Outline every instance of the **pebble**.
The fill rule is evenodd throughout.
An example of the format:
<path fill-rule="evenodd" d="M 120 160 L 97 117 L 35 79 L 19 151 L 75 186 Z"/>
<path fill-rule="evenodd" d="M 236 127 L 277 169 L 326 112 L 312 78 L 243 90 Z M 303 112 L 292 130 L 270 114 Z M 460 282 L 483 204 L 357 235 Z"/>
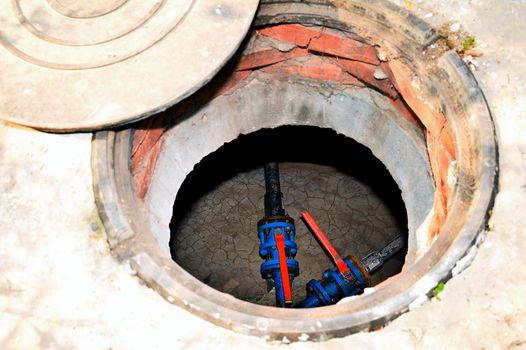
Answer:
<path fill-rule="evenodd" d="M 454 23 L 450 26 L 450 30 L 453 32 L 456 32 L 460 30 L 460 24 L 458 23 Z"/>
<path fill-rule="evenodd" d="M 388 77 L 384 71 L 379 67 L 375 69 L 374 74 L 374 78 L 378 80 L 384 80 L 388 78 Z"/>
<path fill-rule="evenodd" d="M 385 52 L 378 50 L 377 53 L 377 58 L 382 62 L 387 62 L 387 56 Z"/>

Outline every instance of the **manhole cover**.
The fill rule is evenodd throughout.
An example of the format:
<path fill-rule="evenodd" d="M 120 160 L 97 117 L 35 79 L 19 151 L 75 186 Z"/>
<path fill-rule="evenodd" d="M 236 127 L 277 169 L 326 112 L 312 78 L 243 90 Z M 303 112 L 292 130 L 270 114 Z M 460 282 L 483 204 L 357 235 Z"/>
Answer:
<path fill-rule="evenodd" d="M 133 121 L 173 105 L 205 84 L 235 52 L 249 27 L 258 4 L 258 0 L 225 0 L 101 1 L 46 1 L 42 0 L 16 1 L 0 1 L 0 58 L 2 65 L 0 76 L 1 96 L 0 117 L 11 122 L 47 130 L 70 131 L 100 129 Z"/>

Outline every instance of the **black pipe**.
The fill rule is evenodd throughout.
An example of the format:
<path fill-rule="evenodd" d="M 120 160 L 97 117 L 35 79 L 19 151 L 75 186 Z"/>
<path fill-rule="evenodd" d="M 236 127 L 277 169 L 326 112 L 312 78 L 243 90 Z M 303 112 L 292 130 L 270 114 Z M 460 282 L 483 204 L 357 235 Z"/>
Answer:
<path fill-rule="evenodd" d="M 265 212 L 265 216 L 285 216 L 285 211 L 283 207 L 282 200 L 283 195 L 280 189 L 280 185 L 279 166 L 277 162 L 272 162 L 264 165 L 265 182 L 265 186 L 266 190 L 264 200 Z"/>
<path fill-rule="evenodd" d="M 406 242 L 403 236 L 399 235 L 382 248 L 369 254 L 361 259 L 361 264 L 366 268 L 367 272 L 371 274 L 375 272 L 380 269 L 384 263 L 406 246 Z"/>

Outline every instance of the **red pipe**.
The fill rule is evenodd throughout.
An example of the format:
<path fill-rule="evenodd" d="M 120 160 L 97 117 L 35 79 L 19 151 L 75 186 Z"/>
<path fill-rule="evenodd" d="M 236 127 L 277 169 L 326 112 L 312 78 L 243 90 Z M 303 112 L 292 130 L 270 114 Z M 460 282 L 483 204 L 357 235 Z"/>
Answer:
<path fill-rule="evenodd" d="M 324 233 L 313 218 L 308 211 L 302 211 L 301 215 L 309 227 L 318 239 L 324 248 L 329 254 L 336 265 L 340 273 L 346 278 L 350 281 L 352 280 L 352 275 L 347 265 L 337 252 Z"/>
<path fill-rule="evenodd" d="M 285 304 L 291 304 L 293 300 L 292 295 L 289 276 L 288 268 L 286 259 L 285 248 L 284 236 L 280 229 L 276 229 L 274 235 L 278 252 L 279 263 L 283 289 Z"/>

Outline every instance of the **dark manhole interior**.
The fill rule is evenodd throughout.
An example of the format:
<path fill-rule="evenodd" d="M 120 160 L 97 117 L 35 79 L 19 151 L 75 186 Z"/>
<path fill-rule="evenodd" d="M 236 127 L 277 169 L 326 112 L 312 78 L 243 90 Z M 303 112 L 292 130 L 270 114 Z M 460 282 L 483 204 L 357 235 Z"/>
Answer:
<path fill-rule="evenodd" d="M 316 220 L 341 256 L 353 255 L 361 257 L 384 246 L 397 235 L 403 235 L 407 240 L 407 215 L 399 188 L 383 164 L 364 146 L 332 130 L 305 126 L 285 126 L 274 129 L 263 129 L 247 135 L 242 135 L 203 159 L 186 178 L 175 199 L 171 224 L 170 248 L 173 260 L 195 277 L 209 286 L 243 300 L 262 305 L 275 306 L 275 293 L 261 276 L 257 224 L 264 214 L 265 185 L 263 167 L 267 162 L 279 162 L 284 209 L 296 222 L 296 242 L 299 248 L 295 259 L 300 263 L 300 275 L 293 280 L 292 289 L 295 303 L 306 296 L 305 286 L 309 280 L 320 278 L 325 270 L 335 265 L 300 218 L 300 211 L 307 209 Z M 405 248 L 391 258 L 370 278 L 373 286 L 401 271 L 406 253 Z"/>

